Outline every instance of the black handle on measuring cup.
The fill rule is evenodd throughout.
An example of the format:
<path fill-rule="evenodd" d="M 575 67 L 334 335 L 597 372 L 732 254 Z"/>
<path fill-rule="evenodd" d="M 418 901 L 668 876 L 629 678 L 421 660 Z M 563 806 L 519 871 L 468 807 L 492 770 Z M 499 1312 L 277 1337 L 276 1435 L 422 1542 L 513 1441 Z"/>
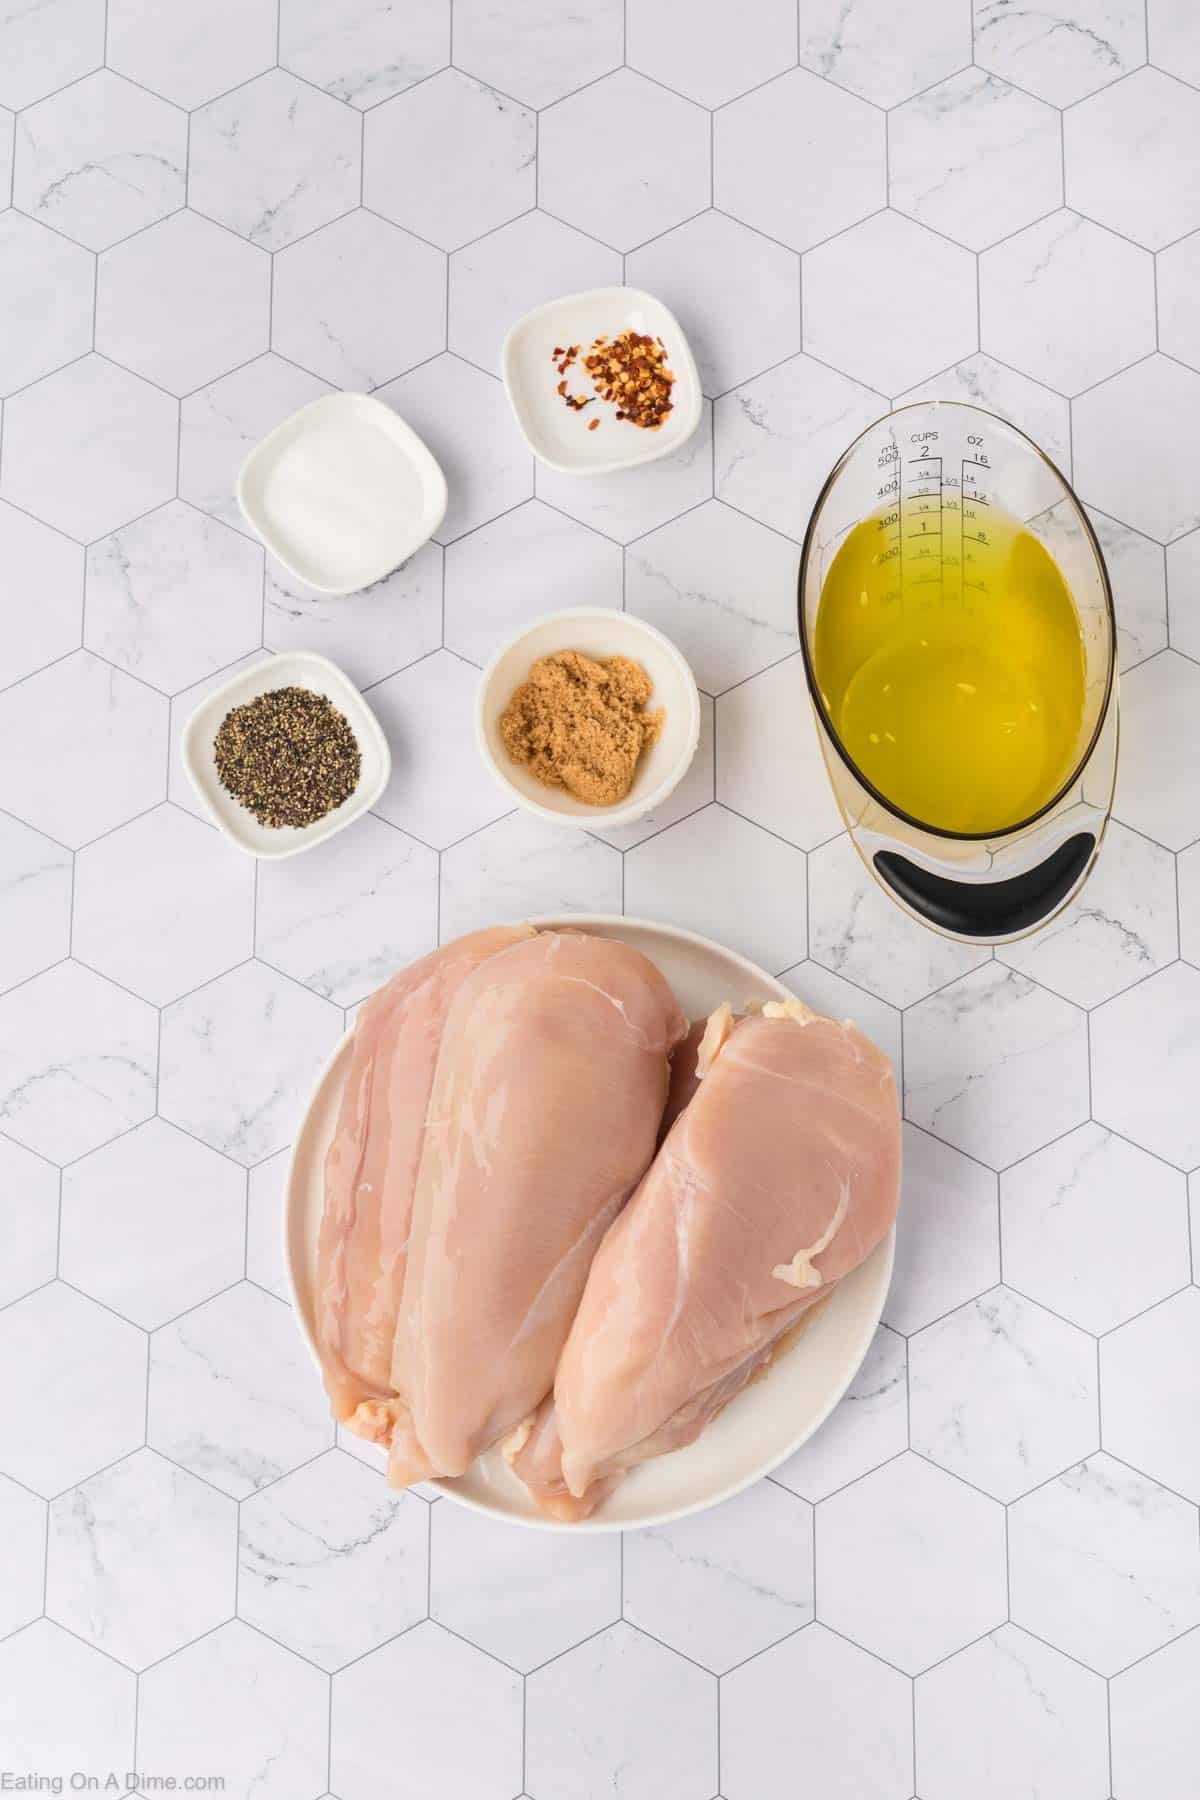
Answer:
<path fill-rule="evenodd" d="M 878 851 L 873 864 L 883 882 L 912 910 L 938 928 L 962 936 L 996 941 L 1033 928 L 1055 910 L 1077 884 L 1096 848 L 1096 838 L 1090 833 L 1077 834 L 1059 846 L 1044 862 L 1021 874 L 992 882 L 961 882 L 925 870 L 895 851 Z"/>

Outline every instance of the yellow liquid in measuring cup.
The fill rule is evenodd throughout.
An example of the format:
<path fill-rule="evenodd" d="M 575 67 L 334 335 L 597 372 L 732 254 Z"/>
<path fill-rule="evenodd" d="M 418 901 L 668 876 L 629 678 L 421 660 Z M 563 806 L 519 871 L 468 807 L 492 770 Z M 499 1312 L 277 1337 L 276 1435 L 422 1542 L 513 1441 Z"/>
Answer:
<path fill-rule="evenodd" d="M 872 785 L 896 807 L 936 830 L 999 833 L 1040 810 L 1067 780 L 1080 751 L 1085 669 L 1079 618 L 1064 578 L 1049 552 L 1022 524 L 990 505 L 985 526 L 968 519 L 959 550 L 958 513 L 910 513 L 905 504 L 901 539 L 896 508 L 867 518 L 851 530 L 835 556 L 821 591 L 814 640 L 815 670 L 826 708 L 849 754 Z"/>

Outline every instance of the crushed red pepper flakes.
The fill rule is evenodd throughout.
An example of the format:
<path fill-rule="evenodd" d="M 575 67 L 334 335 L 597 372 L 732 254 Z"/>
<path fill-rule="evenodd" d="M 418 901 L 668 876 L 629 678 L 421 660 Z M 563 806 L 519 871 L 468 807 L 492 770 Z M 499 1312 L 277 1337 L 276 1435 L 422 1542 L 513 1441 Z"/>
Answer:
<path fill-rule="evenodd" d="M 616 419 L 647 429 L 657 429 L 672 410 L 671 390 L 676 378 L 667 365 L 667 354 L 661 338 L 639 333 L 629 329 L 610 340 L 606 335 L 597 336 L 581 360 L 598 397 L 617 406 Z M 556 347 L 551 355 L 561 378 L 556 391 L 568 407 L 578 412 L 592 400 L 567 392 L 566 373 L 580 355 L 581 346 Z M 589 422 L 588 430 L 597 429 L 601 421 L 598 417 Z"/>

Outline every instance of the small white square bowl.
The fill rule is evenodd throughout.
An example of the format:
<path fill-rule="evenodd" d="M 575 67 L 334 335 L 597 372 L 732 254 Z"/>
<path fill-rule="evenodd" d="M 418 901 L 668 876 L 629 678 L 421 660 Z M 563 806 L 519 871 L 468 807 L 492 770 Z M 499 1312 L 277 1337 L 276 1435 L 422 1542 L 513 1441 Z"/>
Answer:
<path fill-rule="evenodd" d="M 320 593 L 343 596 L 373 584 L 405 561 L 430 538 L 444 519 L 448 487 L 442 470 L 422 440 L 391 408 L 368 394 L 338 393 L 318 398 L 281 422 L 248 453 L 237 478 L 236 497 L 244 517 L 274 556 L 293 575 Z"/>
<path fill-rule="evenodd" d="M 180 745 L 185 770 L 209 818 L 243 851 L 262 860 L 282 859 L 307 850 L 335 835 L 372 807 L 385 789 L 391 772 L 390 749 L 374 713 L 346 675 L 326 658 L 310 652 L 287 652 L 235 674 L 230 681 L 201 701 L 184 726 Z M 230 710 L 268 692 L 290 686 L 304 687 L 324 696 L 342 713 L 354 734 L 361 756 L 360 777 L 354 792 L 338 807 L 310 825 L 301 827 L 265 827 L 221 785 L 213 745 L 220 725 Z"/>
<path fill-rule="evenodd" d="M 625 826 L 655 811 L 678 786 L 696 754 L 702 715 L 696 681 L 682 652 L 652 624 L 617 609 L 591 607 L 564 610 L 544 616 L 525 627 L 497 653 L 480 678 L 476 706 L 476 736 L 481 758 L 501 787 L 526 811 L 548 822 L 583 830 Z M 664 710 L 663 730 L 640 757 L 629 794 L 614 806 L 587 805 L 564 790 L 546 786 L 508 755 L 500 735 L 500 720 L 512 696 L 541 656 L 572 648 L 596 658 L 622 655 L 640 663 L 652 681 L 649 710 Z"/>
<path fill-rule="evenodd" d="M 600 475 L 651 462 L 678 450 L 693 434 L 702 417 L 703 395 L 695 360 L 680 325 L 666 306 L 650 294 L 634 288 L 613 285 L 553 300 L 523 316 L 508 332 L 501 353 L 501 372 L 506 392 L 526 443 L 542 464 L 565 474 Z M 611 338 L 628 329 L 662 339 L 674 382 L 671 411 L 662 425 L 650 430 L 616 419 L 614 404 L 601 402 L 579 411 L 567 407 L 556 391 L 559 378 L 552 352 L 576 344 L 583 355 L 600 334 Z M 574 392 L 593 392 L 579 359 L 569 374 Z M 599 416 L 599 429 L 590 431 L 590 421 Z"/>

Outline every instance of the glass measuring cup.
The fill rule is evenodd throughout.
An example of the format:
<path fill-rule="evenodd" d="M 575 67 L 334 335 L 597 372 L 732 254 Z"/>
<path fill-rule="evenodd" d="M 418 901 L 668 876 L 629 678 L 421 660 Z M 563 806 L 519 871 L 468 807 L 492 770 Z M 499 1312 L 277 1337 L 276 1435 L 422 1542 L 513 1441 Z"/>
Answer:
<path fill-rule="evenodd" d="M 961 402 L 927 401 L 902 408 L 867 428 L 845 451 L 826 480 L 807 526 L 799 575 L 799 624 L 804 663 L 826 766 L 847 827 L 872 873 L 906 911 L 950 936 L 978 943 L 1008 941 L 1032 931 L 1076 895 L 1091 867 L 1108 818 L 1115 776 L 1117 737 L 1114 610 L 1108 574 L 1093 529 L 1066 478 L 1029 437 L 998 417 Z M 865 519 L 878 519 L 881 552 L 898 594 L 915 582 L 938 584 L 949 605 L 978 578 L 996 512 L 1009 514 L 1046 547 L 1066 581 L 1078 616 L 1084 661 L 1083 705 L 1069 777 L 1031 816 L 989 832 L 951 831 L 904 812 L 867 778 L 839 733 L 817 681 L 813 643 L 821 593 L 834 558 L 849 533 Z"/>

